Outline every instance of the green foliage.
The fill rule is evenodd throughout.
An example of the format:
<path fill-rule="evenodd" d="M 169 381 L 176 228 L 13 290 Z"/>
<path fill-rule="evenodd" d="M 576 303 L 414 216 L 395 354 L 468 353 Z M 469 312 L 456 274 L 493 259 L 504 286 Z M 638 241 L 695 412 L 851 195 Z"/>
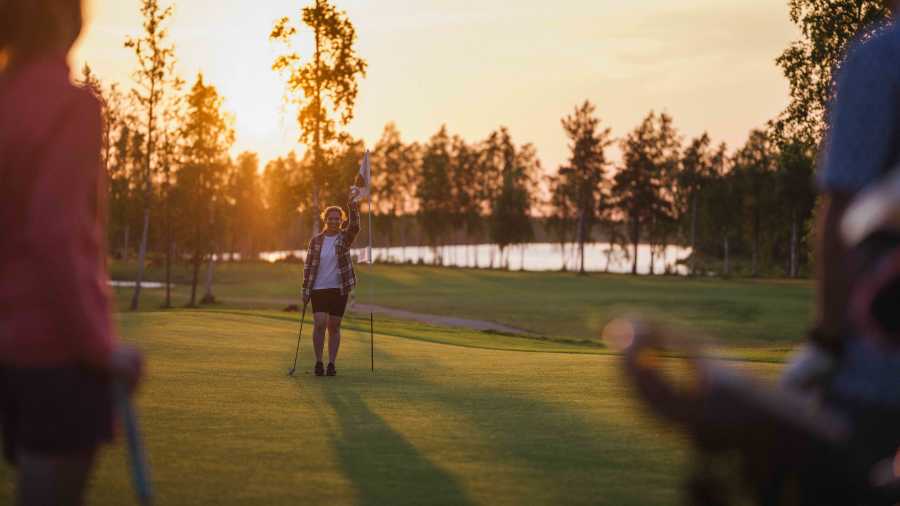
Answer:
<path fill-rule="evenodd" d="M 458 231 L 464 230 L 470 235 L 476 234 L 482 231 L 484 222 L 482 216 L 484 205 L 479 186 L 479 180 L 482 176 L 482 159 L 478 146 L 471 145 L 458 135 L 454 135 L 451 140 L 450 193 L 450 198 L 453 202 L 450 219 L 454 227 Z"/>
<path fill-rule="evenodd" d="M 798 140 L 781 142 L 778 148 L 778 167 L 775 177 L 775 191 L 777 200 L 782 202 L 780 226 L 776 225 L 776 230 L 787 237 L 782 241 L 788 244 L 785 253 L 789 261 L 785 274 L 791 277 L 797 277 L 806 257 L 807 248 L 802 245 L 808 240 L 804 231 L 806 221 L 812 217 L 815 200 L 815 191 L 813 185 L 813 178 L 815 158 L 815 146 Z M 775 205 L 774 209 L 779 211 L 779 206 Z"/>
<path fill-rule="evenodd" d="M 399 131 L 393 122 L 389 122 L 385 126 L 381 137 L 376 144 L 371 154 L 372 180 L 372 201 L 377 213 L 391 218 L 412 211 L 412 197 L 415 193 L 415 180 L 419 156 L 417 144 L 404 144 Z M 388 220 L 388 234 L 393 233 L 392 223 Z"/>
<path fill-rule="evenodd" d="M 132 96 L 143 115 L 144 140 L 147 146 L 144 152 L 146 158 L 143 175 L 145 187 L 145 198 L 149 198 L 152 176 L 154 172 L 153 164 L 157 158 L 156 147 L 160 117 L 163 112 L 162 105 L 169 91 L 179 88 L 180 82 L 175 73 L 174 66 L 176 61 L 174 45 L 168 44 L 168 33 L 164 25 L 170 20 L 175 8 L 171 5 L 162 9 L 158 0 L 142 0 L 140 9 L 143 17 L 143 35 L 136 37 L 126 36 L 125 47 L 132 49 L 137 59 L 138 68 L 132 75 L 138 86 L 132 89 Z"/>
<path fill-rule="evenodd" d="M 265 240 L 272 232 L 269 226 L 269 221 L 265 219 L 261 177 L 258 172 L 259 162 L 257 155 L 251 152 L 244 152 L 239 154 L 236 163 L 229 165 L 225 192 L 228 205 L 229 239 L 230 244 L 228 251 L 240 253 L 243 258 L 250 258 L 263 248 Z"/>
<path fill-rule="evenodd" d="M 506 127 L 501 127 L 498 131 L 492 132 L 486 141 L 484 151 L 489 155 L 484 158 L 483 176 L 498 178 L 484 186 L 492 189 L 493 196 L 488 202 L 490 206 L 489 235 L 492 241 L 499 246 L 502 258 L 505 248 L 510 245 L 527 242 L 534 237 L 529 217 L 536 176 L 540 169 L 540 164 L 532 145 L 527 144 L 517 149 Z"/>
<path fill-rule="evenodd" d="M 682 236 L 687 236 L 688 242 L 693 250 L 689 269 L 692 274 L 696 273 L 696 259 L 699 255 L 697 236 L 700 221 L 713 218 L 702 210 L 715 214 L 714 209 L 703 209 L 700 202 L 711 192 L 714 181 L 724 170 L 726 146 L 722 144 L 715 151 L 711 146 L 712 141 L 705 131 L 701 136 L 692 140 L 684 151 L 674 178 L 675 186 L 673 204 L 674 218 L 681 228 Z"/>
<path fill-rule="evenodd" d="M 202 74 L 198 74 L 197 79 L 187 98 L 187 110 L 180 133 L 182 144 L 181 160 L 183 164 L 177 174 L 173 198 L 176 210 L 178 235 L 191 255 L 195 273 L 193 283 L 195 288 L 197 281 L 197 271 L 202 260 L 216 251 L 216 244 L 222 246 L 225 227 L 225 216 L 228 203 L 225 197 L 229 161 L 228 153 L 234 141 L 234 132 L 231 119 L 222 109 L 223 99 L 213 85 L 204 83 Z M 195 305 L 195 294 L 193 289 L 189 305 Z"/>
<path fill-rule="evenodd" d="M 174 12 L 171 5 L 162 10 L 157 0 L 142 0 L 140 9 L 143 17 L 143 34 L 137 37 L 127 36 L 125 42 L 125 47 L 133 49 L 139 68 L 132 74 L 138 86 L 132 89 L 131 97 L 135 102 L 142 118 L 146 144 L 143 154 L 145 158 L 141 171 L 143 183 L 143 220 L 136 285 L 131 305 L 132 311 L 138 308 L 146 253 L 149 239 L 150 210 L 154 194 L 153 181 L 155 176 L 162 167 L 166 184 L 164 201 L 167 207 L 166 215 L 168 216 L 171 144 L 168 129 L 172 127 L 170 121 L 173 115 L 169 109 L 175 105 L 170 96 L 179 90 L 183 83 L 177 76 L 174 69 L 176 59 L 174 45 L 167 45 L 167 31 L 164 26 Z M 162 154 L 158 148 L 160 129 L 164 131 L 163 140 L 164 148 Z M 164 246 L 168 259 L 170 242 L 168 236 Z M 171 227 L 167 220 L 166 231 Z"/>
<path fill-rule="evenodd" d="M 303 236 L 308 239 L 309 234 L 302 234 L 299 218 L 303 213 L 309 219 L 305 220 L 311 224 L 314 218 L 311 208 L 311 169 L 297 158 L 293 151 L 287 155 L 273 160 L 266 164 L 262 177 L 263 199 L 266 210 L 265 219 L 269 224 L 273 233 L 270 244 L 276 249 L 306 247 Z"/>
<path fill-rule="evenodd" d="M 570 156 L 567 165 L 559 168 L 558 176 L 552 176 L 548 179 L 551 195 L 552 214 L 550 218 L 551 228 L 556 231 L 561 242 L 565 241 L 568 222 L 574 222 L 576 229 L 574 235 L 580 246 L 591 240 L 591 231 L 595 222 L 608 217 L 611 210 L 609 193 L 609 183 L 606 172 L 610 165 L 606 158 L 605 149 L 613 144 L 610 128 L 600 129 L 600 120 L 594 116 L 596 108 L 588 100 L 576 107 L 574 113 L 560 120 L 569 141 Z M 580 272 L 584 272 L 584 258 L 581 254 Z M 573 213 L 578 217 L 573 219 Z"/>
<path fill-rule="evenodd" d="M 314 160 L 312 178 L 313 214 L 317 214 L 319 207 L 319 185 L 324 177 L 325 168 L 322 151 L 332 142 L 341 139 L 337 124 L 346 125 L 352 119 L 354 106 L 358 90 L 357 76 L 365 76 L 367 63 L 355 53 L 353 46 L 356 40 L 355 28 L 344 12 L 338 10 L 327 0 L 315 0 L 313 5 L 302 8 L 301 21 L 312 31 L 314 52 L 305 62 L 298 52 L 290 51 L 291 44 L 298 31 L 286 16 L 277 21 L 269 36 L 271 40 L 283 43 L 289 48 L 288 52 L 277 57 L 272 66 L 273 70 L 280 72 L 287 78 L 286 91 L 299 109 L 297 119 L 300 130 L 300 141 L 312 148 Z M 317 216 L 314 220 L 314 230 L 318 225 Z M 338 114 L 338 119 L 333 118 L 332 113 Z"/>
<path fill-rule="evenodd" d="M 743 208 L 742 213 L 745 223 L 742 228 L 750 235 L 745 239 L 749 241 L 751 252 L 752 276 L 758 276 L 760 272 L 760 256 L 764 254 L 763 241 L 771 237 L 766 232 L 774 229 L 777 225 L 777 207 L 776 195 L 773 191 L 777 166 L 777 153 L 767 133 L 760 130 L 753 130 L 744 146 L 735 153 L 732 161 L 733 171 L 740 194 Z"/>
<path fill-rule="evenodd" d="M 659 238 L 666 234 L 666 225 L 672 218 L 671 181 L 680 160 L 680 140 L 669 115 L 663 113 L 658 116 L 651 111 L 641 124 L 621 141 L 623 156 L 623 167 L 615 174 L 612 192 L 612 202 L 627 221 L 629 235 L 635 251 L 631 274 L 637 274 L 637 245 L 643 240 Z"/>
<path fill-rule="evenodd" d="M 451 153 L 450 139 L 446 127 L 442 126 L 438 132 L 431 137 L 429 141 L 423 148 L 420 173 L 416 186 L 416 193 L 419 203 L 419 219 L 425 229 L 427 241 L 435 249 L 438 245 L 440 240 L 450 225 L 450 218 L 453 212 L 452 201 L 449 197 L 450 187 Z"/>
<path fill-rule="evenodd" d="M 835 79 L 848 44 L 855 38 L 865 39 L 877 31 L 889 14 L 888 1 L 882 0 L 789 0 L 791 21 L 800 28 L 802 35 L 801 39 L 792 43 L 776 60 L 788 81 L 791 101 L 776 122 L 776 127 L 811 144 L 817 144 L 822 137 L 826 122 L 827 107 L 835 91 Z"/>

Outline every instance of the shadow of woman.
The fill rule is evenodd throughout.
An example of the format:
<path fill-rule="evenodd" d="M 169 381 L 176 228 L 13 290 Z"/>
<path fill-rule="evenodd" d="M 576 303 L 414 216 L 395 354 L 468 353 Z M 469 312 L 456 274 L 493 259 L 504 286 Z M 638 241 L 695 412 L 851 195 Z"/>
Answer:
<path fill-rule="evenodd" d="M 354 484 L 360 496 L 360 505 L 436 504 L 468 505 L 473 503 L 456 479 L 433 464 L 400 434 L 394 430 L 379 416 L 372 412 L 357 392 L 334 388 L 324 388 L 322 395 L 334 410 L 340 422 L 340 432 L 335 435 L 333 442 L 340 464 L 346 475 Z M 416 487 L 407 487 L 407 483 L 415 483 Z"/>

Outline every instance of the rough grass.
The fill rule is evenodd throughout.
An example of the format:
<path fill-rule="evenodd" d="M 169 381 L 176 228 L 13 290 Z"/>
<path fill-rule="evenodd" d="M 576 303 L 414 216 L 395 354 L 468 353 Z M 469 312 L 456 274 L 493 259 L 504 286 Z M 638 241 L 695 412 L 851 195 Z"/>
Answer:
<path fill-rule="evenodd" d="M 119 319 L 124 335 L 148 352 L 149 376 L 139 396 L 138 405 L 159 504 L 410 504 L 603 504 L 616 505 L 677 504 L 687 459 L 685 448 L 675 435 L 646 417 L 621 379 L 617 356 L 566 352 L 566 345 L 536 340 L 516 340 L 521 351 L 502 351 L 512 337 L 479 333 L 480 347 L 448 345 L 458 339 L 460 332 L 403 322 L 384 322 L 376 336 L 375 373 L 370 373 L 369 337 L 362 320 L 348 320 L 336 379 L 313 377 L 310 341 L 306 338 L 295 378 L 286 377 L 296 342 L 296 315 L 267 311 L 191 311 L 123 313 Z M 123 449 L 119 446 L 103 452 L 91 488 L 89 504 L 117 505 L 134 503 Z M 3 488 L 0 504 L 10 504 L 10 469 L 0 466 Z M 759 374 L 771 374 L 778 366 L 752 363 L 748 367 Z M 417 339 L 397 336 L 420 333 Z"/>

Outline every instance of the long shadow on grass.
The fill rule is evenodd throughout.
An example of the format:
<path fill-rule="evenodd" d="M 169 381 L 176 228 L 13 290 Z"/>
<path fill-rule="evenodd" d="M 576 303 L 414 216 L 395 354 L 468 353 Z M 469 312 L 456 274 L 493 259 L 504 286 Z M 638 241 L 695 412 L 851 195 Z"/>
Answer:
<path fill-rule="evenodd" d="M 455 479 L 434 465 L 400 434 L 390 428 L 381 417 L 372 412 L 357 392 L 337 388 L 322 388 L 323 396 L 335 411 L 340 422 L 340 434 L 334 438 L 334 445 L 344 472 L 357 487 L 362 505 L 432 504 L 467 505 L 472 503 Z"/>
<path fill-rule="evenodd" d="M 680 473 L 672 471 L 680 461 L 674 440 L 655 437 L 644 432 L 648 426 L 636 404 L 625 403 L 617 407 L 598 408 L 608 410 L 635 409 L 633 424 L 587 421 L 584 413 L 529 395 L 491 387 L 479 381 L 443 383 L 431 381 L 415 370 L 406 369 L 401 372 L 402 382 L 407 385 L 405 402 L 444 405 L 445 409 L 436 409 L 435 413 L 455 413 L 464 417 L 476 430 L 475 434 L 460 436 L 488 441 L 499 462 L 485 461 L 485 470 L 499 464 L 530 469 L 525 475 L 532 491 L 540 491 L 541 497 L 531 497 L 533 503 L 558 502 L 570 504 L 657 504 L 670 501 L 675 497 Z M 437 370 L 442 364 L 420 358 L 417 370 Z M 397 362 L 386 352 L 381 354 L 382 363 Z"/>

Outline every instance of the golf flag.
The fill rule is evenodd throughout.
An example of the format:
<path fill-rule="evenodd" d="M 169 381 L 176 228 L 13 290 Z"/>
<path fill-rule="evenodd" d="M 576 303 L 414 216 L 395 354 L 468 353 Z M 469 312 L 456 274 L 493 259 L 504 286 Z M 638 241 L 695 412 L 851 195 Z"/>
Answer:
<path fill-rule="evenodd" d="M 358 175 L 356 177 L 354 184 L 359 190 L 359 198 L 361 199 L 369 197 L 371 189 L 371 171 L 369 157 L 369 151 L 366 150 L 362 161 L 360 167 Z"/>

